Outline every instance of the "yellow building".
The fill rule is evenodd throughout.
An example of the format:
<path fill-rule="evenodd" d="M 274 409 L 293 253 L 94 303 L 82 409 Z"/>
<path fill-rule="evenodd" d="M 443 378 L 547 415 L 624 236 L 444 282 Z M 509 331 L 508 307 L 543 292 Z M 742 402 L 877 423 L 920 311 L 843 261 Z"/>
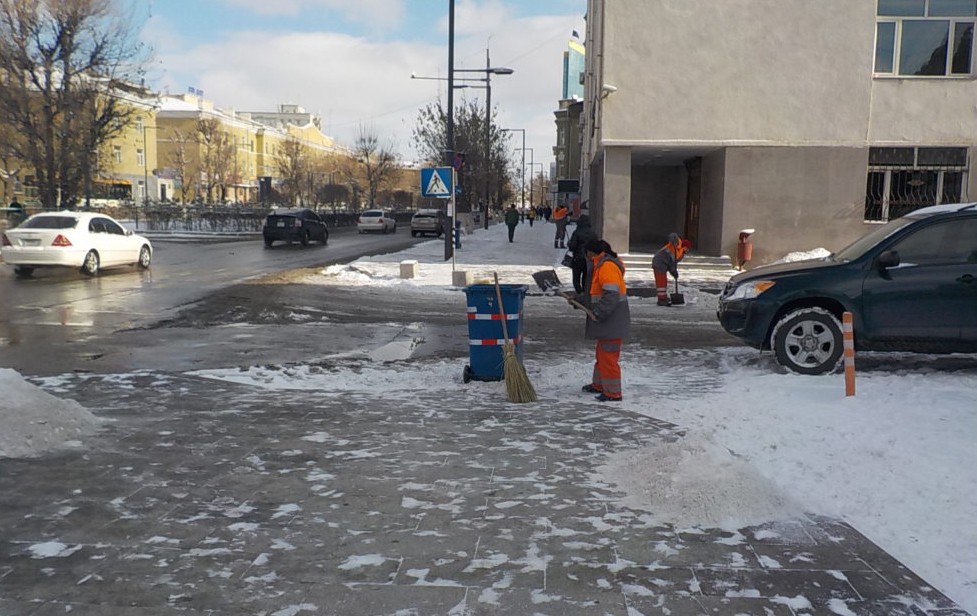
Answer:
<path fill-rule="evenodd" d="M 290 117 L 285 121 L 275 121 L 276 113 L 240 112 L 216 108 L 212 102 L 192 93 L 177 95 L 163 95 L 157 116 L 159 153 L 159 174 L 161 181 L 174 182 L 171 195 L 161 195 L 177 201 L 232 202 L 255 202 L 259 196 L 259 178 L 266 178 L 269 186 L 278 185 L 282 147 L 288 140 L 296 140 L 309 149 L 312 155 L 347 154 L 348 152 L 319 130 L 318 123 L 309 121 L 297 126 Z M 200 129 L 207 126 L 214 134 L 209 135 Z"/>

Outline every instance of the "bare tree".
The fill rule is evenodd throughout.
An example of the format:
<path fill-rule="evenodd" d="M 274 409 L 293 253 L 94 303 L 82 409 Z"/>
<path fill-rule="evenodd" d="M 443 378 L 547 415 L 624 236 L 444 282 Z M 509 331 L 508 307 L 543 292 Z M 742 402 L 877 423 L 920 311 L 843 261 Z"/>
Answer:
<path fill-rule="evenodd" d="M 173 147 L 169 155 L 168 162 L 175 171 L 175 177 L 180 183 L 180 201 L 185 203 L 191 199 L 196 190 L 199 178 L 199 165 L 194 156 L 197 143 L 195 136 L 177 129 L 172 132 L 171 139 Z"/>
<path fill-rule="evenodd" d="M 396 154 L 390 146 L 381 145 L 376 133 L 361 126 L 353 150 L 353 154 L 358 161 L 364 174 L 367 190 L 368 202 L 370 206 L 376 205 L 377 194 L 382 188 L 393 180 L 398 169 Z"/>
<path fill-rule="evenodd" d="M 509 143 L 510 135 L 499 127 L 492 114 L 488 133 L 489 143 L 486 147 L 486 110 L 479 101 L 463 101 L 455 108 L 454 135 L 453 148 L 449 148 L 447 142 L 447 113 L 439 100 L 420 110 L 413 131 L 413 140 L 418 151 L 430 165 L 441 166 L 447 149 L 452 149 L 456 153 L 454 164 L 458 171 L 457 178 L 460 193 L 457 197 L 458 212 L 472 212 L 484 193 L 485 181 L 489 183 L 490 193 L 494 194 L 493 202 L 498 205 L 511 195 L 511 184 L 508 172 L 510 147 Z"/>
<path fill-rule="evenodd" d="M 200 168 L 201 172 L 201 181 L 205 199 L 207 203 L 213 203 L 216 189 L 218 193 L 217 200 L 225 199 L 228 179 L 232 174 L 234 153 L 230 135 L 225 131 L 221 122 L 215 118 L 204 118 L 197 121 L 197 137 L 201 152 Z"/>
<path fill-rule="evenodd" d="M 307 147 L 295 138 L 288 138 L 279 148 L 279 155 L 277 161 L 277 170 L 282 182 L 282 194 L 290 204 L 294 204 L 297 200 L 304 205 L 308 187 L 307 176 L 310 171 L 310 154 Z"/>
<path fill-rule="evenodd" d="M 101 145 L 122 132 L 134 111 L 132 101 L 145 95 L 134 85 L 141 77 L 147 56 L 137 38 L 134 28 L 114 0 L 0 0 L 0 123 L 10 126 L 21 137 L 8 144 L 14 155 L 32 168 L 40 201 L 44 207 L 73 206 L 93 178 L 96 154 Z"/>

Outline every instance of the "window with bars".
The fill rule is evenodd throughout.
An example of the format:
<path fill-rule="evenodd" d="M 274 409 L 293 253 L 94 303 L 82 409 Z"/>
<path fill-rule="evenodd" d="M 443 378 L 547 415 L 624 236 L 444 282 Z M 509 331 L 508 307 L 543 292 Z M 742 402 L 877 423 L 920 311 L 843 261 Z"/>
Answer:
<path fill-rule="evenodd" d="M 955 203 L 963 200 L 966 193 L 965 179 L 968 166 L 967 149 L 960 147 L 924 147 L 892 148 L 875 147 L 870 148 L 864 216 L 865 222 L 884 222 L 901 217 L 919 208 L 944 203 Z"/>

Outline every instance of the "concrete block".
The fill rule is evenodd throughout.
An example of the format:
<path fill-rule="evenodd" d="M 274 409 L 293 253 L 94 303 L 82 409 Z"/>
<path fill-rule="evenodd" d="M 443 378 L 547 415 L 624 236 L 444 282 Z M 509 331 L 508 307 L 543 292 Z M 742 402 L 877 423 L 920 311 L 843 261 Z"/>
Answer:
<path fill-rule="evenodd" d="M 406 260 L 400 262 L 400 277 L 403 279 L 412 279 L 417 277 L 418 273 L 418 261 L 414 260 Z"/>
<path fill-rule="evenodd" d="M 460 270 L 456 270 L 452 272 L 452 284 L 456 287 L 466 287 L 472 284 L 472 276 L 471 272 Z"/>

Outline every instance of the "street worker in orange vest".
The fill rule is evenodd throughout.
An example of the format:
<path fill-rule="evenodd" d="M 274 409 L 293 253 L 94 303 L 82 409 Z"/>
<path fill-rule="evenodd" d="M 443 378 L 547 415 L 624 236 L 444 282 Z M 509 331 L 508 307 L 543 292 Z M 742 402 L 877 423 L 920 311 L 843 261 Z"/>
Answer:
<path fill-rule="evenodd" d="M 552 213 L 552 218 L 556 226 L 556 232 L 554 242 L 554 248 L 565 248 L 566 231 L 568 220 L 569 208 L 565 205 L 559 204 Z"/>
<path fill-rule="evenodd" d="M 603 402 L 622 401 L 622 384 L 619 360 L 624 339 L 628 337 L 630 330 L 630 313 L 624 276 L 625 266 L 605 240 L 594 239 L 588 242 L 584 250 L 589 263 L 589 293 L 570 298 L 589 307 L 585 331 L 585 338 L 596 340 L 596 359 L 591 383 L 581 387 L 584 392 L 599 394 L 597 400 Z"/>
<path fill-rule="evenodd" d="M 673 232 L 668 235 L 668 243 L 659 250 L 653 258 L 652 265 L 655 282 L 658 306 L 670 306 L 671 304 L 668 293 L 667 284 L 667 274 L 671 274 L 677 282 L 679 276 L 677 266 L 691 246 L 691 242 L 687 239 L 683 240 L 678 234 Z"/>

